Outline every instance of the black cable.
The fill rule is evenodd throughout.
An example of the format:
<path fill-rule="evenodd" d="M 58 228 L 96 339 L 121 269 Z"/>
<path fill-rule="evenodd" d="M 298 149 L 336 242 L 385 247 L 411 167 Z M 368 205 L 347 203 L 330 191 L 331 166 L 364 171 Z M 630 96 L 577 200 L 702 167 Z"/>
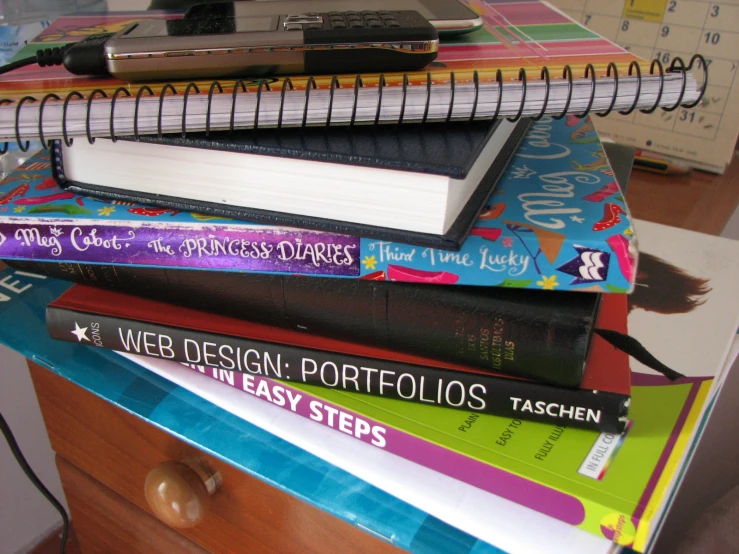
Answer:
<path fill-rule="evenodd" d="M 32 483 L 54 507 L 61 515 L 63 523 L 63 528 L 60 543 L 60 553 L 64 554 L 69 530 L 69 518 L 63 506 L 44 485 L 35 474 L 23 455 L 17 443 L 13 434 L 1 413 L 0 414 L 0 428 L 16 460 L 23 471 Z"/>
<path fill-rule="evenodd" d="M 7 64 L 0 67 L 0 74 L 6 73 L 10 71 L 14 70 L 18 68 L 36 63 L 36 56 L 33 56 L 25 58 Z"/>
<path fill-rule="evenodd" d="M 34 56 L 30 56 L 7 64 L 0 67 L 0 75 L 27 65 L 37 64 L 41 67 L 59 65 L 63 63 L 64 54 L 73 44 L 68 44 L 61 47 L 39 49 Z"/>

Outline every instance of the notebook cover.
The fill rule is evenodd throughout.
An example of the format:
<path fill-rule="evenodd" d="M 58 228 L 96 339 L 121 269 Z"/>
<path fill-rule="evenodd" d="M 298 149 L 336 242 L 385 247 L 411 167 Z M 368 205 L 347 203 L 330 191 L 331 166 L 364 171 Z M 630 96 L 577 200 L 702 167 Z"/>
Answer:
<path fill-rule="evenodd" d="M 437 59 L 424 70 L 407 74 L 409 86 L 426 88 L 428 72 L 434 84 L 447 84 L 453 74 L 456 83 L 473 84 L 475 71 L 480 82 L 495 86 L 496 73 L 500 70 L 504 83 L 518 79 L 521 68 L 527 68 L 529 83 L 537 80 L 545 66 L 553 80 L 561 77 L 565 68 L 569 66 L 575 79 L 582 79 L 589 64 L 593 66 L 595 76 L 601 78 L 612 74 L 608 64 L 615 64 L 619 75 L 628 75 L 630 63 L 639 63 L 643 75 L 648 72 L 648 64 L 630 52 L 605 39 L 547 3 L 534 0 L 503 2 L 492 0 L 463 0 L 469 7 L 481 15 L 484 21 L 484 28 L 458 37 L 443 37 Z M 44 67 L 28 66 L 0 77 L 4 97 L 18 99 L 26 95 L 39 96 L 50 91 L 63 95 L 75 90 L 86 96 L 98 88 L 110 96 L 121 85 L 135 93 L 139 85 L 110 78 L 74 76 L 61 67 Z M 97 15 L 87 14 L 60 17 L 33 42 L 19 52 L 18 58 L 33 54 L 38 48 L 60 46 L 94 33 L 116 32 L 141 17 L 180 18 L 183 14 L 152 12 L 113 12 Z M 304 96 L 308 82 L 306 76 L 290 76 L 292 87 L 297 95 Z M 403 87 L 404 76 L 401 72 L 383 75 L 388 87 Z M 318 90 L 329 90 L 333 75 L 319 75 L 313 81 Z M 380 74 L 362 75 L 363 88 L 379 87 Z M 270 83 L 271 92 L 263 90 L 263 94 L 279 95 L 285 80 L 281 75 Z M 355 75 L 340 75 L 339 84 L 343 89 L 355 86 Z M 197 80 L 196 85 L 206 95 L 212 80 Z M 177 81 L 172 83 L 179 94 L 183 93 L 189 81 Z M 252 94 L 256 93 L 257 81 L 247 80 L 245 84 Z M 158 95 L 164 83 L 148 83 Z M 224 82 L 224 89 L 229 96 L 234 81 Z"/>
<path fill-rule="evenodd" d="M 142 147 L 157 141 L 172 145 L 259 154 L 446 175 L 453 178 L 463 178 L 498 125 L 498 122 L 486 121 L 470 125 L 456 124 L 449 127 L 442 125 L 377 127 L 361 126 L 351 130 L 314 128 L 234 133 L 232 143 L 226 133 L 213 134 L 210 138 L 204 134 L 183 139 L 179 136 L 155 137 L 141 137 Z M 57 141 L 51 149 L 56 162 L 53 167 L 54 175 L 61 188 L 80 194 L 120 201 L 154 205 L 173 210 L 195 212 L 220 217 L 242 219 L 270 225 L 303 228 L 440 249 L 457 251 L 475 223 L 486 201 L 502 177 L 509 162 L 529 127 L 529 120 L 522 119 L 516 126 L 454 222 L 446 233 L 438 235 L 245 207 L 234 206 L 105 187 L 66 180 L 64 173 L 63 145 Z"/>
<path fill-rule="evenodd" d="M 289 273 L 426 283 L 608 292 L 629 292 L 633 288 L 636 241 L 625 200 L 590 119 L 567 118 L 560 120 L 545 118 L 533 124 L 458 253 L 404 244 L 294 228 L 274 227 L 215 217 L 196 212 L 185 212 L 77 195 L 58 187 L 51 176 L 50 159 L 42 154 L 28 161 L 0 183 L 0 258 L 145 266 L 267 273 Z"/>

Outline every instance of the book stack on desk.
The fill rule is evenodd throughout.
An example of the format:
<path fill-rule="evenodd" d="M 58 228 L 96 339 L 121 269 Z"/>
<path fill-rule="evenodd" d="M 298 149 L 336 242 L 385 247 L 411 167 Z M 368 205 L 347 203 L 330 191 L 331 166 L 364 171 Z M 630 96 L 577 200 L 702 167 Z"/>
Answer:
<path fill-rule="evenodd" d="M 0 230 L 7 239 L 0 247 L 0 255 L 14 266 L 117 290 L 101 292 L 78 287 L 49 308 L 50 331 L 56 338 L 90 343 L 91 317 L 96 321 L 96 345 L 190 363 L 419 403 L 561 423 L 611 432 L 624 430 L 629 395 L 627 363 L 593 363 L 583 388 L 590 351 L 611 348 L 594 330 L 625 331 L 625 294 L 633 287 L 635 252 L 631 223 L 620 190 L 589 119 L 534 122 L 518 147 L 493 194 L 475 212 L 480 213 L 459 251 L 318 231 L 255 225 L 244 221 L 78 195 L 49 179 L 50 163 L 59 182 L 68 177 L 65 159 L 33 160 L 7 180 L 28 179 L 28 191 L 11 201 L 26 214 L 0 216 Z M 441 126 L 413 139 L 434 145 L 446 131 Z M 552 159 L 566 143 L 570 156 Z M 539 141 L 544 128 L 550 129 L 546 146 Z M 615 373 L 622 377 L 606 384 L 601 378 Z M 468 131 L 454 129 L 448 141 Z M 88 335 L 70 331 L 86 327 Z M 126 294 L 147 298 L 135 301 Z"/>
<path fill-rule="evenodd" d="M 232 389 L 472 486 L 626 544 L 618 518 L 610 521 L 611 501 L 586 498 L 587 481 L 569 490 L 565 477 L 551 482 L 543 478 L 549 469 L 523 470 L 523 457 L 530 455 L 547 469 L 561 435 L 583 437 L 576 450 L 605 447 L 603 458 L 581 469 L 583 479 L 600 479 L 630 423 L 631 380 L 626 340 L 627 295 L 634 290 L 637 258 L 635 231 L 616 175 L 626 173 L 610 163 L 587 114 L 597 104 L 601 111 L 692 101 L 700 94 L 695 81 L 677 72 L 618 83 L 611 69 L 636 60 L 545 5 L 533 2 L 526 13 L 542 17 L 542 25 L 564 25 L 571 34 L 555 36 L 564 79 L 551 80 L 540 55 L 518 53 L 513 63 L 533 59 L 542 79 L 527 89 L 526 72 L 511 82 L 498 70 L 488 84 L 498 83 L 498 110 L 487 119 L 474 120 L 485 89 L 477 69 L 466 84 L 474 83 L 473 98 L 453 74 L 445 98 L 446 122 L 420 124 L 427 114 L 404 121 L 402 111 L 396 125 L 307 126 L 301 129 L 250 129 L 267 120 L 266 111 L 277 88 L 260 83 L 250 125 L 235 125 L 238 86 L 234 83 L 230 130 L 188 129 L 184 105 L 179 117 L 170 117 L 162 90 L 156 132 L 138 120 L 138 95 L 131 129 L 118 123 L 111 102 L 108 132 L 91 122 L 96 116 L 95 93 L 90 93 L 84 125 L 73 122 L 81 104 L 64 103 L 61 128 L 45 123 L 42 101 L 33 127 L 24 123 L 23 99 L 16 106 L 14 131 L 19 140 L 37 128 L 52 144 L 0 183 L 0 255 L 19 274 L 43 275 L 79 283 L 46 302 L 48 334 L 68 348 L 118 351 L 151 371 L 161 371 L 160 362 L 178 362 L 182 374 L 199 372 Z M 502 19 L 486 27 L 484 36 L 450 45 L 441 61 L 446 72 L 473 62 L 491 72 Z M 615 62 L 587 62 L 584 77 L 572 80 L 572 50 L 584 51 L 578 39 L 603 49 Z M 438 112 L 438 85 L 428 73 L 426 107 Z M 402 86 L 404 109 L 419 109 L 406 75 Z M 382 79 L 378 80 L 374 124 L 384 120 Z M 334 81 L 310 95 L 314 109 L 322 92 L 344 90 Z M 304 93 L 303 124 L 317 122 L 309 111 L 309 83 Z M 354 114 L 366 93 L 356 84 Z M 176 118 L 182 134 L 163 133 Z M 121 96 L 118 116 L 133 105 Z M 547 36 L 524 41 L 540 49 Z M 208 115 L 222 97 L 208 97 Z M 54 98 L 46 98 L 46 113 L 53 114 Z"/>

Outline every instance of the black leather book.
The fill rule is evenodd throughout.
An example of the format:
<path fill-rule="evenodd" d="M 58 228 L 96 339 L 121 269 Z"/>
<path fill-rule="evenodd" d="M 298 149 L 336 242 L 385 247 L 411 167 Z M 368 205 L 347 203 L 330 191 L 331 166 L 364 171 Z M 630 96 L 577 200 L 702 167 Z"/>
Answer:
<path fill-rule="evenodd" d="M 16 269 L 99 286 L 133 295 L 258 323 L 469 366 L 491 372 L 518 376 L 564 386 L 578 386 L 582 379 L 601 296 L 593 293 L 542 291 L 496 287 L 432 286 L 409 283 L 312 277 L 97 265 L 67 264 L 13 260 L 6 263 Z"/>
<path fill-rule="evenodd" d="M 117 142 L 98 138 L 93 145 L 79 139 L 71 147 L 58 140 L 52 146 L 53 174 L 60 186 L 73 192 L 122 201 L 152 204 L 172 209 L 199 212 L 220 217 L 238 218 L 273 225 L 307 228 L 458 251 L 504 171 L 530 123 L 524 119 L 514 124 L 506 120 L 427 125 L 390 125 L 246 131 L 163 136 L 121 137 Z"/>

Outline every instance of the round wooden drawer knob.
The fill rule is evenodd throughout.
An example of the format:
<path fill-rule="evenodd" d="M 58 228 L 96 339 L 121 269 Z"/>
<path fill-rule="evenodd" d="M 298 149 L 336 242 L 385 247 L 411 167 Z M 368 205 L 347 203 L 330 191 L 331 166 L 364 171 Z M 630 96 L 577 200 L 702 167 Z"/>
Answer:
<path fill-rule="evenodd" d="M 210 497 L 216 490 L 220 483 L 219 475 L 212 473 L 197 462 L 191 461 L 176 462 L 172 461 L 165 461 L 152 469 L 148 474 L 145 481 L 145 495 L 148 505 L 157 517 L 173 528 L 186 528 L 195 526 L 204 516 L 209 506 Z"/>

